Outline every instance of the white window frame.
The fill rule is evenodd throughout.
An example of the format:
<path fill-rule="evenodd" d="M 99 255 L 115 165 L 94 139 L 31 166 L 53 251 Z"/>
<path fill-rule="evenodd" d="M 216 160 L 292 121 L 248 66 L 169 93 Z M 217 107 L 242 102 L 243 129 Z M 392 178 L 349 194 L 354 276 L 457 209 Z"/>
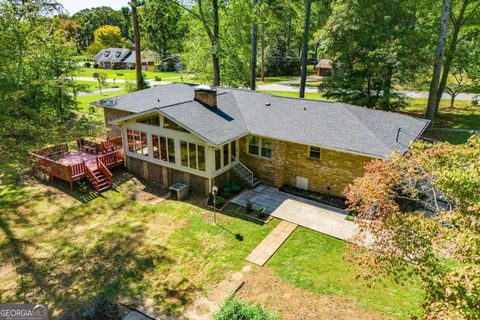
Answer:
<path fill-rule="evenodd" d="M 206 154 L 207 150 L 206 146 L 191 142 L 183 140 L 179 140 L 180 148 L 180 163 L 181 167 L 202 172 L 206 172 Z M 200 171 L 199 166 L 198 148 L 199 146 L 204 148 L 204 157 L 205 157 L 204 161 L 205 161 L 204 165 L 205 169 Z M 187 155 L 187 166 L 182 165 L 181 154 L 181 146 L 182 142 L 186 143 Z M 189 165 L 191 165 L 190 160 L 190 145 L 195 145 L 195 152 L 196 168 L 193 168 Z"/>
<path fill-rule="evenodd" d="M 308 146 L 308 150 L 307 157 L 308 159 L 316 161 L 320 161 L 322 157 L 321 153 L 322 148 L 314 146 Z M 318 158 L 314 157 L 311 156 L 311 148 L 318 148 L 318 152 L 319 156 Z"/>
<path fill-rule="evenodd" d="M 264 138 L 259 136 L 252 135 L 247 137 L 247 154 L 264 159 L 269 160 L 271 160 L 273 156 L 273 148 L 271 147 L 271 157 L 266 157 L 262 155 L 263 139 L 269 140 L 272 142 L 271 146 L 273 145 L 273 139 L 268 138 Z M 256 137 L 258 140 L 259 141 L 258 146 L 258 154 L 250 153 L 250 138 L 252 137 Z"/>

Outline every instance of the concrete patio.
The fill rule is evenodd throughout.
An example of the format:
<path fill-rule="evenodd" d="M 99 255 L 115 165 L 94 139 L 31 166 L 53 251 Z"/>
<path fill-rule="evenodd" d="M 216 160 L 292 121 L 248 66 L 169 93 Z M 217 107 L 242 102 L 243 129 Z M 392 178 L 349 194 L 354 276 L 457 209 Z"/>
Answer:
<path fill-rule="evenodd" d="M 252 209 L 257 210 L 262 207 L 272 216 L 334 237 L 342 240 L 349 241 L 357 234 L 357 228 L 356 223 L 346 220 L 347 211 L 343 210 L 282 192 L 275 188 L 270 186 L 260 185 L 256 189 L 244 191 L 230 202 L 242 206 L 246 206 L 249 200 L 252 204 Z"/>

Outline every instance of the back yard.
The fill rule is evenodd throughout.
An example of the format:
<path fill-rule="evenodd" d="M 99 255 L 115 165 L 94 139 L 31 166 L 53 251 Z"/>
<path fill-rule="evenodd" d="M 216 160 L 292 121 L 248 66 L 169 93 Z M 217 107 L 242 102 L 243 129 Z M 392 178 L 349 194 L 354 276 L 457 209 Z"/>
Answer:
<path fill-rule="evenodd" d="M 152 306 L 161 312 L 177 315 L 196 298 L 203 295 L 231 273 L 239 270 L 246 264 L 245 257 L 279 223 L 276 219 L 262 226 L 235 216 L 232 209 L 229 215 L 219 214 L 219 226 L 212 226 L 212 212 L 204 207 L 202 198 L 194 198 L 185 203 L 168 200 L 155 204 L 150 203 L 159 191 L 122 170 L 116 174 L 116 188 L 101 195 L 70 193 L 61 182 L 49 185 L 30 180 L 22 187 L 4 183 L 0 188 L 0 235 L 1 257 L 0 280 L 1 286 L 0 301 L 35 301 L 48 303 L 55 316 L 65 307 L 101 295 L 117 298 L 124 302 Z M 345 245 L 341 242 L 305 229 L 298 229 L 268 264 L 268 268 L 255 268 L 261 278 L 270 275 L 285 290 L 295 289 L 299 295 L 311 295 L 319 299 L 332 298 L 333 308 L 352 314 L 388 315 L 399 319 L 419 312 L 423 296 L 415 284 L 402 287 L 389 280 L 368 287 L 367 282 L 354 278 L 363 271 L 348 263 L 345 254 Z M 279 310 L 271 301 L 264 303 L 259 297 L 243 292 L 241 298 L 260 302 L 273 311 Z M 290 303 L 285 299 L 283 306 Z"/>

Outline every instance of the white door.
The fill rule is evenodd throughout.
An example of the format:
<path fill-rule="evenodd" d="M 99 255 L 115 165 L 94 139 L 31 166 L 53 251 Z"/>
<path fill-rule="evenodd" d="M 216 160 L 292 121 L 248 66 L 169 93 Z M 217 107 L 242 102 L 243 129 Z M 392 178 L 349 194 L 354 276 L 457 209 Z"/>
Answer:
<path fill-rule="evenodd" d="M 296 187 L 304 190 L 308 190 L 308 179 L 304 177 L 297 176 L 296 179 Z"/>

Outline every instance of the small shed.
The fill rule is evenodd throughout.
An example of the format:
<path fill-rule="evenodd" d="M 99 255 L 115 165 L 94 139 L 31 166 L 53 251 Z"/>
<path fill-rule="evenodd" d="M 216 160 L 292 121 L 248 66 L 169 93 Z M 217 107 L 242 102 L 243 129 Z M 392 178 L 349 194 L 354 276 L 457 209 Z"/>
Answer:
<path fill-rule="evenodd" d="M 161 60 L 160 63 L 159 67 L 160 71 L 174 71 L 176 72 L 181 71 L 182 65 L 181 67 L 180 56 L 178 55 L 171 55 Z"/>
<path fill-rule="evenodd" d="M 321 59 L 315 66 L 316 74 L 317 76 L 326 77 L 330 77 L 333 75 L 332 68 L 332 60 L 328 59 Z"/>

